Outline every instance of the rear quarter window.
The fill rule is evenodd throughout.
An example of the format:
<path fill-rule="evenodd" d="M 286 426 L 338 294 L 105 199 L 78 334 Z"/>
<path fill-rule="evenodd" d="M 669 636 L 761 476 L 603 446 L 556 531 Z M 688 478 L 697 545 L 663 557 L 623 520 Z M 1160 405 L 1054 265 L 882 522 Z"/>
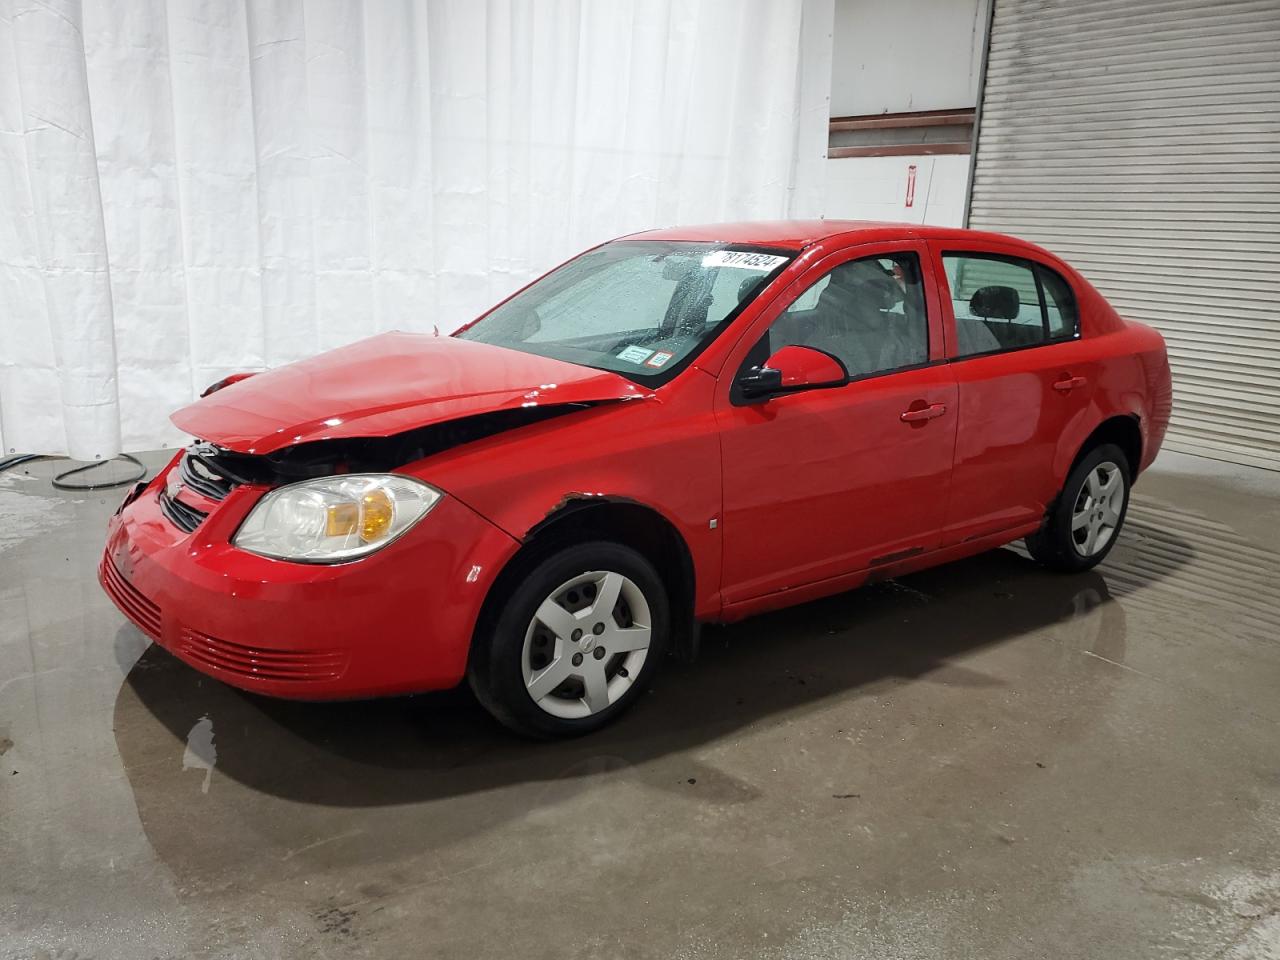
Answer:
<path fill-rule="evenodd" d="M 1077 336 L 1079 324 L 1074 295 L 1068 282 L 1058 272 L 1037 263 L 1036 268 L 1043 288 L 1049 336 L 1053 340 Z"/>

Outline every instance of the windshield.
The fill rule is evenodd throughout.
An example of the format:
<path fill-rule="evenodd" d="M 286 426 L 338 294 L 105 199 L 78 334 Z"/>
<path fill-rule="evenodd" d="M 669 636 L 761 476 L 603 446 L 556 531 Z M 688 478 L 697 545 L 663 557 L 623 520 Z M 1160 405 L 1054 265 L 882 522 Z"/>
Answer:
<path fill-rule="evenodd" d="M 588 252 L 547 275 L 458 334 L 459 338 L 484 342 L 614 372 L 650 385 L 665 380 L 700 352 L 790 260 L 793 254 L 754 247 L 657 241 L 619 241 Z"/>

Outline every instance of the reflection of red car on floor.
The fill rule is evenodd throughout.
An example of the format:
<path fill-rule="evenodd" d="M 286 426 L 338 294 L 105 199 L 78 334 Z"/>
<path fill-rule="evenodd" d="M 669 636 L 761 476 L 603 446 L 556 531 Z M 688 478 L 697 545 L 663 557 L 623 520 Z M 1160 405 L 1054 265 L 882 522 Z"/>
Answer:
<path fill-rule="evenodd" d="M 1121 319 L 1088 282 L 1047 251 L 1004 236 L 948 229 L 826 221 L 718 225 L 647 232 L 594 248 L 533 283 L 452 337 L 387 334 L 221 387 L 173 417 L 200 440 L 130 498 L 112 521 L 100 575 L 113 600 L 141 629 L 195 668 L 254 692 L 300 698 L 356 697 L 444 688 L 468 678 L 481 700 L 506 724 L 540 736 L 584 732 L 612 719 L 635 695 L 666 651 L 692 647 L 697 622 L 737 619 L 1024 539 L 1035 558 L 1063 570 L 1085 570 L 1107 554 L 1123 521 L 1131 482 L 1156 456 L 1170 415 L 1170 376 L 1163 341 L 1153 329 Z"/>

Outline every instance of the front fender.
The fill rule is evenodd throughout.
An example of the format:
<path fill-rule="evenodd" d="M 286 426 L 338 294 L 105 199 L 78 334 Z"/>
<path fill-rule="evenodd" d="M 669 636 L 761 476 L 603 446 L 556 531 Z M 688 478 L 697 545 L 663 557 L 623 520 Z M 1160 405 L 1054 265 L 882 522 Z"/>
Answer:
<path fill-rule="evenodd" d="M 721 465 L 718 429 L 711 412 L 712 377 L 692 369 L 682 379 L 685 389 L 668 393 L 662 398 L 586 409 L 442 452 L 405 469 L 454 496 L 517 540 L 524 540 L 571 500 L 606 499 L 630 501 L 653 510 L 669 520 L 685 542 L 693 562 L 697 589 L 693 607 L 699 616 L 719 609 L 721 547 L 718 521 L 721 503 Z"/>

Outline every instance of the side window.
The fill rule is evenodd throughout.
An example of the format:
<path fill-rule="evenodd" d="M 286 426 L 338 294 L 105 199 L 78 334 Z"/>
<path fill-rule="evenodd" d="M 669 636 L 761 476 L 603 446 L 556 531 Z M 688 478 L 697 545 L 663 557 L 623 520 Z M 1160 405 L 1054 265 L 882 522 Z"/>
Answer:
<path fill-rule="evenodd" d="M 1041 344 L 1048 340 L 1074 336 L 1076 329 L 1076 312 L 1069 285 L 1056 272 L 1026 260 L 987 254 L 943 253 L 943 259 L 953 310 L 956 318 L 957 356 L 968 356 Z"/>
<path fill-rule="evenodd" d="M 752 353 L 750 362 L 760 362 L 783 346 L 796 345 L 818 348 L 839 358 L 854 378 L 925 363 L 928 357 L 927 319 L 918 259 L 915 254 L 894 254 L 851 261 L 834 268 L 805 291 L 774 322 L 766 336 Z"/>
<path fill-rule="evenodd" d="M 830 282 L 830 274 L 826 274 L 804 291 L 793 303 L 789 309 L 797 311 L 807 311 L 816 308 L 819 298 Z"/>

